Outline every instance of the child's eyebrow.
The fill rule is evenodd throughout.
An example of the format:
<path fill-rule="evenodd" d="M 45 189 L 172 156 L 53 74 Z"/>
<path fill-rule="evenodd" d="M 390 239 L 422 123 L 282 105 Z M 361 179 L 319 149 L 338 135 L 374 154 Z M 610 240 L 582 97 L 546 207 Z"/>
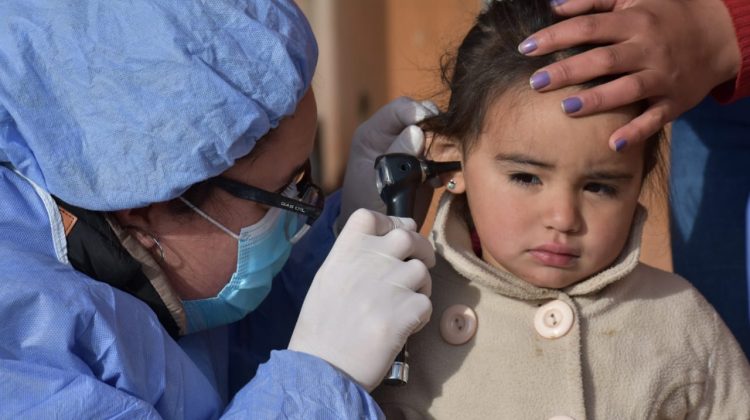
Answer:
<path fill-rule="evenodd" d="M 554 169 L 555 165 L 547 162 L 543 162 L 529 156 L 521 154 L 509 154 L 499 153 L 494 157 L 497 161 L 537 167 L 544 169 Z M 632 179 L 634 175 L 628 172 L 601 170 L 593 170 L 585 174 L 586 178 L 590 179 L 605 180 L 627 180 Z"/>
<path fill-rule="evenodd" d="M 506 154 L 500 153 L 495 156 L 496 161 L 506 162 L 517 163 L 515 164 L 534 166 L 546 169 L 553 169 L 555 165 L 550 163 L 540 161 L 528 156 L 521 154 Z"/>
<path fill-rule="evenodd" d="M 605 180 L 628 180 L 633 178 L 635 176 L 631 173 L 611 171 L 613 172 L 605 171 L 594 171 L 586 173 L 586 177 L 590 179 Z"/>

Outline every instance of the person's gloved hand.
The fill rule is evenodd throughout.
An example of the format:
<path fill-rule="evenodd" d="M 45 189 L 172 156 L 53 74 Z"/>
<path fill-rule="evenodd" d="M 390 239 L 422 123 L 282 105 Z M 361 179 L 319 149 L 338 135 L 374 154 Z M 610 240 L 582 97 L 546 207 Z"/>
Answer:
<path fill-rule="evenodd" d="M 715 87 L 737 76 L 740 65 L 740 51 L 730 15 L 722 0 L 555 0 L 556 12 L 567 17 L 592 12 L 600 13 L 573 17 L 532 34 L 518 49 L 534 57 L 577 45 L 590 44 L 609 44 L 560 61 L 537 71 L 532 78 L 532 87 L 543 92 L 588 81 L 600 76 L 624 74 L 614 81 L 576 93 L 580 106 L 572 106 L 571 116 L 582 116 L 613 109 L 644 99 L 648 99 L 649 107 L 644 113 L 613 133 L 609 139 L 610 147 L 617 150 L 627 145 L 646 140 L 666 124 L 696 105 Z"/>
<path fill-rule="evenodd" d="M 416 224 L 413 220 L 386 216 L 376 212 L 361 209 L 352 214 L 314 280 L 305 300 L 288 348 L 319 357 L 344 372 L 370 392 L 380 383 L 409 335 L 418 331 L 428 322 L 432 309 L 430 300 L 431 280 L 428 269 L 435 264 L 434 252 L 428 241 L 416 232 Z"/>
<path fill-rule="evenodd" d="M 343 226 L 353 212 L 360 207 L 385 213 L 386 208 L 379 195 L 376 186 L 376 175 L 374 164 L 376 157 L 386 153 L 405 153 L 421 157 L 424 152 L 424 134 L 416 124 L 429 116 L 437 114 L 438 110 L 435 104 L 429 101 L 417 102 L 406 97 L 400 97 L 386 105 L 370 118 L 358 127 L 354 134 L 343 185 L 341 212 L 337 221 L 337 226 Z"/>

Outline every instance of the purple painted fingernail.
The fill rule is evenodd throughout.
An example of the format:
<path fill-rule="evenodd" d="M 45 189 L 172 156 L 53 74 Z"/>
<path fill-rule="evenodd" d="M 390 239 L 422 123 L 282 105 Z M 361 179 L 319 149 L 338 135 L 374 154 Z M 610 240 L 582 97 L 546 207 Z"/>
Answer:
<path fill-rule="evenodd" d="M 615 141 L 615 151 L 618 152 L 622 151 L 627 145 L 627 140 L 622 138 Z"/>
<path fill-rule="evenodd" d="M 533 38 L 529 38 L 524 41 L 518 46 L 518 51 L 523 54 L 527 54 L 536 50 L 538 46 L 536 40 Z"/>
<path fill-rule="evenodd" d="M 552 7 L 556 7 L 565 3 L 568 0 L 551 0 L 550 3 Z"/>
<path fill-rule="evenodd" d="M 577 112 L 581 109 L 583 105 L 581 100 L 577 97 L 572 97 L 562 100 L 562 108 L 564 112 L 568 114 Z"/>
<path fill-rule="evenodd" d="M 550 84 L 550 77 L 547 71 L 543 71 L 533 75 L 530 79 L 530 85 L 532 89 L 537 90 L 545 87 Z"/>

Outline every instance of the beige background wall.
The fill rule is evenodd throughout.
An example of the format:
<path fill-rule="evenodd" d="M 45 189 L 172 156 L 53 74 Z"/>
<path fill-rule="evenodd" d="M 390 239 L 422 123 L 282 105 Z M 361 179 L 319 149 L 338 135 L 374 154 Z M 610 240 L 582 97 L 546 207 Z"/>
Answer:
<path fill-rule="evenodd" d="M 417 98 L 431 98 L 441 90 L 439 79 L 439 61 L 444 52 L 456 46 L 470 26 L 482 4 L 482 0 L 297 0 L 310 19 L 319 42 L 320 56 L 314 85 L 318 102 L 320 127 L 317 165 L 319 169 L 318 178 L 325 189 L 331 191 L 340 185 L 352 135 L 357 126 L 382 105 L 399 96 L 405 95 Z M 645 231 L 642 261 L 671 271 L 671 255 L 668 232 L 668 216 L 665 197 L 646 194 L 645 203 L 649 209 L 650 217 Z"/>

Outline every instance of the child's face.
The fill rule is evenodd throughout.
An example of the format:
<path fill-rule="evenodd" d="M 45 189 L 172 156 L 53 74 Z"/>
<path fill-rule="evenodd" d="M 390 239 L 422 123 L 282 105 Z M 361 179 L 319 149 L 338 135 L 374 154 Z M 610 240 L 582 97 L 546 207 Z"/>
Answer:
<path fill-rule="evenodd" d="M 644 147 L 634 145 L 618 153 L 609 149 L 607 140 L 610 134 L 635 116 L 633 108 L 582 118 L 569 118 L 560 109 L 560 101 L 576 91 L 566 90 L 541 94 L 531 91 L 521 93 L 512 101 L 502 98 L 489 109 L 482 134 L 465 159 L 461 189 L 465 188 L 470 209 L 482 246 L 484 260 L 491 264 L 505 269 L 536 286 L 550 288 L 563 288 L 597 273 L 612 263 L 623 248 L 629 234 L 642 182 Z"/>

